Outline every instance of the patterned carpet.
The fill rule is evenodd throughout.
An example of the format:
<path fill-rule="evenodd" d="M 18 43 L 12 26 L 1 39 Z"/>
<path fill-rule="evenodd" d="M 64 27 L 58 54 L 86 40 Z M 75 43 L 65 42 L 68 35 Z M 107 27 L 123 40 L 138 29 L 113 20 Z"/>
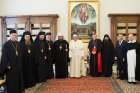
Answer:
<path fill-rule="evenodd" d="M 120 80 L 115 78 L 117 77 L 113 76 L 113 78 L 111 77 L 112 78 L 98 77 L 85 77 L 78 79 L 73 78 L 63 79 L 55 79 L 49 80 L 46 82 L 39 84 L 38 84 L 34 87 L 30 88 L 25 91 L 25 93 L 140 93 L 140 82 L 137 82 L 139 83 L 135 85 L 133 84 L 128 84 L 126 80 Z"/>
<path fill-rule="evenodd" d="M 48 82 L 42 85 L 38 92 L 36 93 L 116 93 L 114 88 L 113 88 L 111 79 L 110 78 L 98 77 L 82 77 L 84 78 L 77 79 L 73 78 L 63 79 L 58 79 L 48 80 Z"/>
<path fill-rule="evenodd" d="M 140 93 L 140 82 L 137 82 L 139 83 L 135 85 L 133 84 L 128 84 L 126 80 L 122 80 L 116 79 L 116 74 L 113 74 L 113 77 L 109 78 L 101 77 L 89 77 L 89 76 L 78 79 L 73 78 L 63 79 L 55 79 L 49 80 L 46 82 L 39 84 L 35 85 L 37 86 L 31 87 L 33 88 L 26 89 L 25 93 Z M 113 66 L 113 73 L 116 73 L 116 66 Z"/>

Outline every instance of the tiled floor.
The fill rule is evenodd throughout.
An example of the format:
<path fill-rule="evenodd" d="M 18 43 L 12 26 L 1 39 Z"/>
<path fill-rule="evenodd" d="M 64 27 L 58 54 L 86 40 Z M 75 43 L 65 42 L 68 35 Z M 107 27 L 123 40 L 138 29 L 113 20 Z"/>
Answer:
<path fill-rule="evenodd" d="M 134 85 L 136 84 L 130 84 L 126 82 L 128 81 L 124 80 L 120 80 L 118 79 L 116 80 L 118 84 L 118 85 L 122 88 L 124 93 L 140 93 L 140 82 L 137 83 L 139 84 Z"/>

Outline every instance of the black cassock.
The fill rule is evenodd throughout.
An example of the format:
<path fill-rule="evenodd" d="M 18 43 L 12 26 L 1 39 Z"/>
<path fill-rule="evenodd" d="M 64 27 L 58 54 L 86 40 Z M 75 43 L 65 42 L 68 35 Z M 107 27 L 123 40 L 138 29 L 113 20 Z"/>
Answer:
<path fill-rule="evenodd" d="M 51 41 L 47 41 L 46 39 L 46 49 L 47 63 L 47 69 L 48 73 L 47 74 L 47 78 L 49 79 L 54 77 L 53 64 L 53 42 Z"/>
<path fill-rule="evenodd" d="M 30 87 L 34 85 L 35 85 L 36 81 L 36 71 L 35 56 L 33 43 L 29 44 L 31 45 L 26 45 L 25 42 L 21 42 L 20 44 L 22 52 L 22 56 L 23 60 L 22 58 L 23 62 L 23 71 L 24 85 L 26 88 Z"/>
<path fill-rule="evenodd" d="M 139 42 L 137 52 L 137 56 L 136 69 L 136 80 L 140 81 L 140 44 Z"/>
<path fill-rule="evenodd" d="M 122 79 L 127 79 L 127 56 L 126 58 L 127 53 L 126 55 L 127 49 L 127 42 L 123 40 L 120 44 L 118 40 L 116 43 L 115 51 L 115 55 L 117 58 L 117 73 L 119 78 Z"/>
<path fill-rule="evenodd" d="M 54 58 L 55 68 L 56 78 L 67 78 L 68 76 L 68 59 L 69 61 L 68 54 L 68 50 L 69 46 L 66 40 L 58 40 L 54 42 Z"/>
<path fill-rule="evenodd" d="M 101 75 L 102 71 L 102 56 L 101 55 L 102 43 L 100 39 L 93 40 L 93 39 L 89 41 L 88 48 L 90 52 L 90 60 L 89 64 L 90 68 L 90 75 L 93 76 L 97 76 Z M 93 56 L 92 51 L 96 51 L 96 54 L 94 55 Z"/>
<path fill-rule="evenodd" d="M 5 73 L 6 75 L 6 81 L 7 93 L 22 93 L 24 90 L 23 80 L 22 65 L 21 52 L 21 48 L 20 50 L 19 44 L 18 42 L 14 42 L 10 40 L 8 41 L 4 44 L 4 46 L 2 50 L 2 54 L 0 68 L 0 73 Z"/>
<path fill-rule="evenodd" d="M 48 67 L 47 63 L 46 48 L 46 41 L 44 40 L 39 40 L 35 41 L 35 45 L 34 43 L 35 49 L 35 60 L 37 67 L 37 74 L 38 82 L 45 82 L 47 79 L 48 74 L 47 76 L 48 73 L 47 68 Z"/>
<path fill-rule="evenodd" d="M 111 76 L 112 74 L 112 66 L 114 62 L 114 48 L 113 44 L 111 40 L 106 41 L 105 39 L 103 42 L 102 54 L 103 60 L 103 75 L 106 76 Z"/>

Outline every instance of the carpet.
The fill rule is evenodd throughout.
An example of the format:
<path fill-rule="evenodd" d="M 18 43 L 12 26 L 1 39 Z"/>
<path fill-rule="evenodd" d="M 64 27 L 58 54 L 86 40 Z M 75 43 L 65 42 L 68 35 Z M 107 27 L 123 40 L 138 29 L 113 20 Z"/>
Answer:
<path fill-rule="evenodd" d="M 111 78 L 101 77 L 83 77 L 78 79 L 74 78 L 60 79 L 55 79 L 49 80 L 41 86 L 41 87 L 38 92 L 39 93 L 116 93 L 114 88 L 113 87 L 112 83 Z"/>

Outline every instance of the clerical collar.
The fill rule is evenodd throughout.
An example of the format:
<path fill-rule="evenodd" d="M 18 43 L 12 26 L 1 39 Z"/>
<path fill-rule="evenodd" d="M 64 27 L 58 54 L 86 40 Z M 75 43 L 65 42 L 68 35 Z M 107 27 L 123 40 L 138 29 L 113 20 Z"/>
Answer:
<path fill-rule="evenodd" d="M 128 41 L 128 43 L 135 43 L 137 41 L 135 40 L 131 40 L 133 41 Z"/>

